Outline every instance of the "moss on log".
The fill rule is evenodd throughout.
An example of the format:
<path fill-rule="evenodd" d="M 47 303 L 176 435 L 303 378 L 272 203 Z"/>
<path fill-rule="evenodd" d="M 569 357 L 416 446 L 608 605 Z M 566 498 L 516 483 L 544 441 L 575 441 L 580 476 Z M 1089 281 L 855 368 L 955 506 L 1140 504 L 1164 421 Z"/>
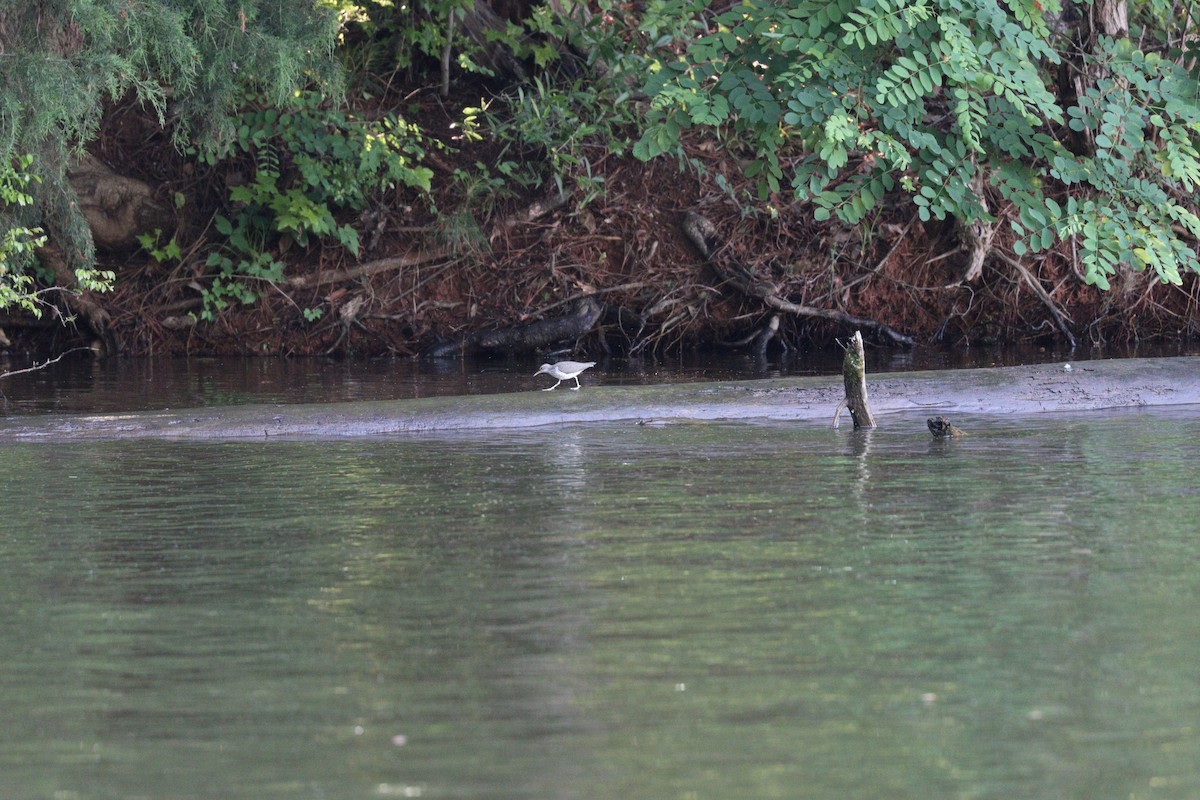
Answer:
<path fill-rule="evenodd" d="M 875 428 L 876 424 L 869 408 L 865 377 L 865 356 L 861 331 L 856 331 L 848 344 L 843 361 L 843 377 L 845 397 L 836 410 L 832 427 L 838 427 L 842 408 L 848 409 L 852 419 L 854 429 L 867 428 Z"/>

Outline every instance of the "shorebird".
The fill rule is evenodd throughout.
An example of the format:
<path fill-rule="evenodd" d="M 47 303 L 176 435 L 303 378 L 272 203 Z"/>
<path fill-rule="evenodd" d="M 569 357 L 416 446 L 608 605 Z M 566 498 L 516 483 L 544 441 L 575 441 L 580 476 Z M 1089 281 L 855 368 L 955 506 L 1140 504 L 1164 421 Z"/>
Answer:
<path fill-rule="evenodd" d="M 594 366 L 596 362 L 584 362 L 563 361 L 553 364 L 542 364 L 535 376 L 546 373 L 557 379 L 557 384 L 542 391 L 549 391 L 555 389 L 564 380 L 573 378 L 576 382 L 576 387 L 569 387 L 573 390 L 577 390 L 581 387 L 578 376 L 586 370 Z"/>

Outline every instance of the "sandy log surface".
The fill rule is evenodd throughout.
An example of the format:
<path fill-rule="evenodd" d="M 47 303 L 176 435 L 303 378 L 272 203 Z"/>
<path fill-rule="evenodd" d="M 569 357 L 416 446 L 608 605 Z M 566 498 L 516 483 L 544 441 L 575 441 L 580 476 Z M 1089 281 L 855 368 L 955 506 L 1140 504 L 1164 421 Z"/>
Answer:
<path fill-rule="evenodd" d="M 705 420 L 781 420 L 828 426 L 844 393 L 841 375 L 766 380 L 625 387 L 584 386 L 581 391 L 559 390 L 543 393 L 531 382 L 530 391 L 492 395 L 308 405 L 250 405 L 133 413 L 12 417 L 0 419 L 0 442 L 95 440 L 150 438 L 181 440 L 328 439 L 406 435 L 440 431 L 487 431 L 588 423 L 664 423 Z M 882 428 L 889 414 L 926 411 L 932 414 L 1028 414 L 1200 403 L 1200 357 L 1084 361 L 1066 368 L 1062 364 L 928 372 L 894 373 L 867 376 L 870 405 Z"/>

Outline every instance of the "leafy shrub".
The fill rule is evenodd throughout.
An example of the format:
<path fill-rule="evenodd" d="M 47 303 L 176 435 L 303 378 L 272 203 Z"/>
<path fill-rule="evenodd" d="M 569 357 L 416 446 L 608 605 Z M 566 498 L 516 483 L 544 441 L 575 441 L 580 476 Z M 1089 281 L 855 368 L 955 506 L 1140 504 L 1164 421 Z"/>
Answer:
<path fill-rule="evenodd" d="M 1076 242 L 1087 280 L 1103 288 L 1118 265 L 1153 269 L 1163 281 L 1178 282 L 1180 268 L 1199 270 L 1194 244 L 1200 233 L 1193 196 L 1200 177 L 1200 96 L 1195 78 L 1164 56 L 1142 52 L 1130 40 L 1099 39 L 1090 52 L 1080 54 L 1083 75 L 1103 76 L 1077 98 L 1058 98 L 1050 87 L 1068 41 L 1051 33 L 1046 16 L 1060 11 L 1058 0 L 1015 0 L 1003 5 L 987 0 L 806 0 L 788 4 L 740 2 L 705 22 L 706 32 L 687 42 L 681 57 L 665 51 L 645 87 L 654 100 L 651 120 L 633 153 L 643 159 L 680 151 L 680 136 L 692 126 L 707 126 L 751 156 L 748 175 L 758 178 L 760 198 L 787 187 L 797 197 L 812 201 L 816 220 L 832 217 L 858 224 L 893 190 L 908 193 L 921 219 L 995 220 L 973 187 L 988 182 L 1015 207 L 1015 253 L 1044 249 L 1068 237 Z M 676 13 L 699 21 L 697 2 L 663 2 Z M 1095 144 L 1094 148 L 1068 144 L 1072 132 Z"/>
<path fill-rule="evenodd" d="M 314 239 L 331 237 L 356 256 L 359 250 L 358 232 L 350 225 L 338 222 L 338 213 L 361 211 L 372 194 L 401 186 L 429 191 L 432 171 L 418 164 L 425 153 L 418 130 L 390 114 L 377 121 L 365 121 L 342 112 L 321 107 L 318 96 L 301 94 L 286 108 L 256 108 L 241 115 L 234 139 L 222 150 L 197 153 L 202 161 L 212 163 L 245 155 L 252 159 L 252 178 L 229 189 L 230 215 L 217 214 L 213 227 L 225 240 L 207 256 L 207 264 L 218 272 L 206 294 L 202 318 L 210 320 L 231 302 L 254 303 L 259 296 L 252 281 L 276 282 L 282 278 L 284 266 L 273 254 L 284 238 L 305 247 Z"/>
<path fill-rule="evenodd" d="M 31 293 L 32 277 L 24 271 L 32 263 L 34 250 L 45 242 L 45 236 L 40 228 L 32 228 L 13 223 L 4 210 L 9 207 L 27 207 L 34 201 L 27 189 L 35 177 L 26 172 L 32 163 L 32 156 L 17 157 L 11 164 L 0 160 L 0 221 L 8 222 L 0 239 L 0 310 L 16 305 L 36 314 L 41 314 Z"/>
<path fill-rule="evenodd" d="M 0 309 L 16 306 L 40 317 L 41 310 L 34 287 L 33 272 L 37 270 L 36 250 L 46 244 L 47 238 L 41 227 L 32 227 L 20 220 L 22 212 L 28 212 L 34 203 L 31 184 L 38 183 L 41 179 L 32 172 L 33 156 L 23 155 L 8 161 L 0 160 L 0 223 L 5 228 L 0 236 Z M 87 267 L 75 269 L 77 287 L 82 290 L 103 291 L 111 290 L 114 272 Z M 53 275 L 46 274 L 41 277 L 48 283 L 53 283 Z"/>

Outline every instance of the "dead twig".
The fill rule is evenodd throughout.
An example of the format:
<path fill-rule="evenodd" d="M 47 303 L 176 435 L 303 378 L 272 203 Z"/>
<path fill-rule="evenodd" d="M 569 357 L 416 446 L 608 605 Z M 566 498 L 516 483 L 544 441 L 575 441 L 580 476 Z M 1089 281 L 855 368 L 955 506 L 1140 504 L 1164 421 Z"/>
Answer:
<path fill-rule="evenodd" d="M 1059 329 L 1067 340 L 1072 351 L 1076 348 L 1076 340 L 1068 325 L 1065 315 L 1060 311 L 1048 292 L 1024 265 L 999 250 L 994 250 L 992 254 L 1011 266 L 1017 271 L 1028 285 L 1048 308 Z"/>
<path fill-rule="evenodd" d="M 449 256 L 447 248 L 436 248 L 418 253 L 380 259 L 367 263 L 355 268 L 334 272 L 312 274 L 290 277 L 283 284 L 293 289 L 313 288 L 329 284 L 344 282 L 385 272 L 423 264 Z"/>
<path fill-rule="evenodd" d="M 716 258 L 717 250 L 712 243 L 716 236 L 715 226 L 707 219 L 693 212 L 688 212 L 683 223 L 683 232 L 724 281 L 746 295 L 758 299 L 770 308 L 800 316 L 828 319 L 849 326 L 871 329 L 897 343 L 912 347 L 913 339 L 881 322 L 853 315 L 834 309 L 816 307 L 795 303 L 780 297 L 777 288 L 772 284 L 755 276 L 747 267 L 731 260 Z"/>
<path fill-rule="evenodd" d="M 65 351 L 54 358 L 46 361 L 40 364 L 35 364 L 31 367 L 0 373 L 0 379 L 11 377 L 17 375 L 38 371 L 56 363 L 66 356 L 72 353 L 81 351 L 94 352 L 93 348 L 85 347 L 76 347 Z"/>

